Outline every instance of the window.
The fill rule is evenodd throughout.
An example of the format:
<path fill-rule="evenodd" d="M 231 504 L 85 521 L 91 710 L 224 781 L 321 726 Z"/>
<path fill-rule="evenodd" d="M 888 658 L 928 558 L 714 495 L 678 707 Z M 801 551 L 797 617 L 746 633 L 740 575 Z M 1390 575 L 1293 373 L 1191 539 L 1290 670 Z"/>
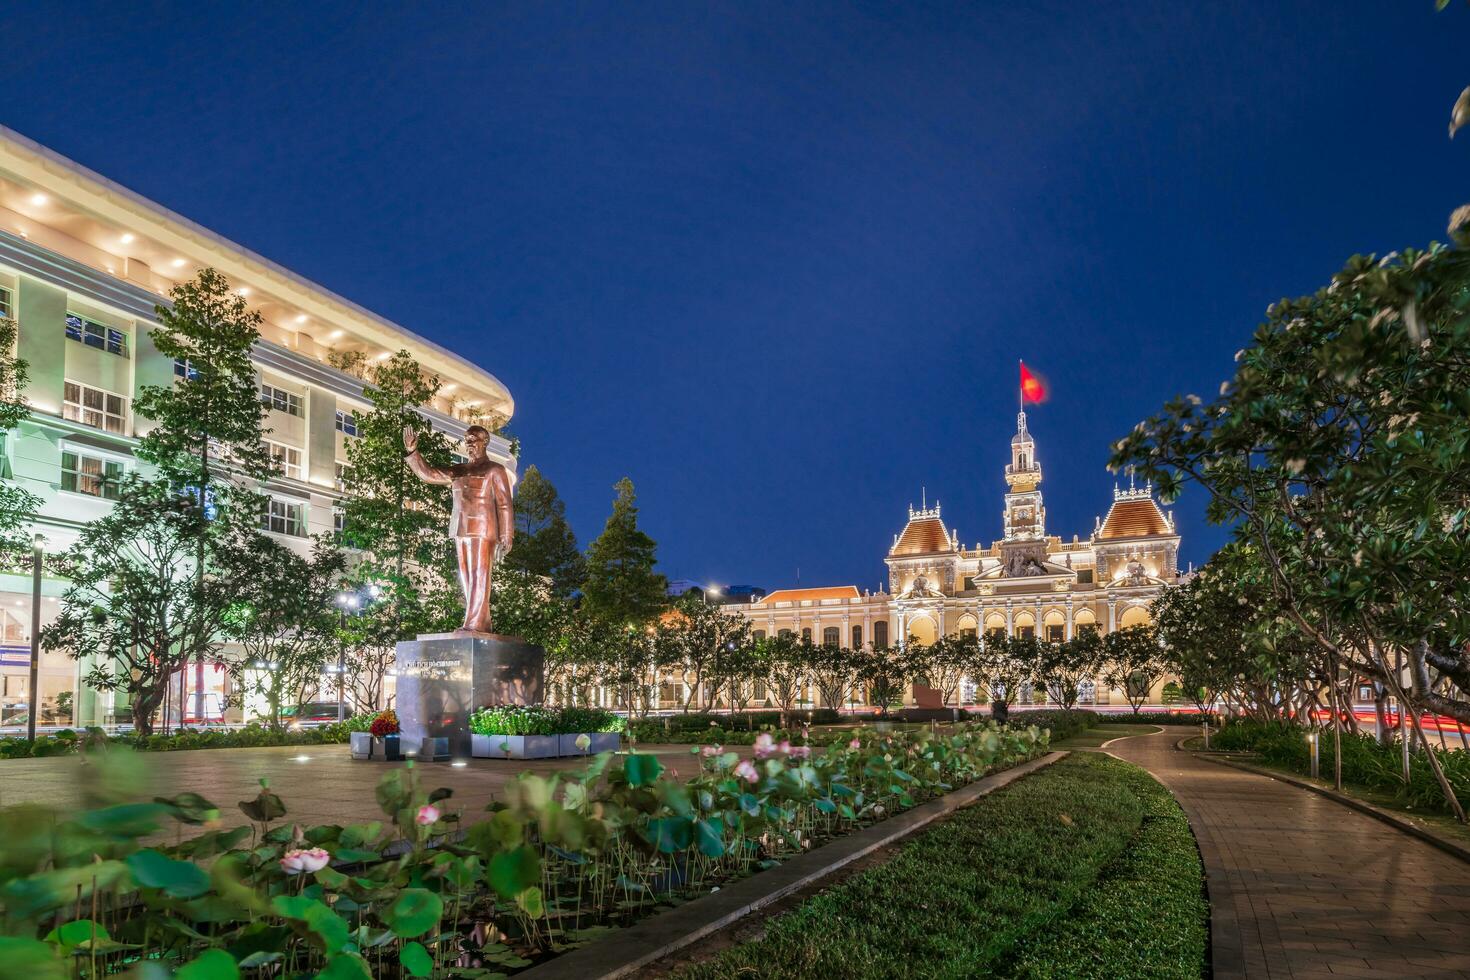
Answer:
<path fill-rule="evenodd" d="M 297 448 L 270 441 L 266 441 L 265 445 L 272 460 L 287 478 L 299 480 L 304 479 L 304 473 L 301 456 L 301 451 Z"/>
<path fill-rule="evenodd" d="M 1002 627 L 994 627 L 986 631 L 986 635 L 990 642 L 1003 642 L 1006 637 L 1006 630 Z"/>
<path fill-rule="evenodd" d="M 174 377 L 185 380 L 196 380 L 198 376 L 198 368 L 186 359 L 175 359 L 173 363 Z"/>
<path fill-rule="evenodd" d="M 753 631 L 753 638 L 757 641 L 766 639 L 766 631 L 758 629 Z"/>
<path fill-rule="evenodd" d="M 121 396 L 74 382 L 66 381 L 64 386 L 63 418 L 116 434 L 126 434 L 126 400 Z"/>
<path fill-rule="evenodd" d="M 1373 687 L 1365 685 L 1358 686 L 1358 701 L 1363 702 L 1374 701 Z"/>
<path fill-rule="evenodd" d="M 14 314 L 13 297 L 13 291 L 8 287 L 0 286 L 0 318 L 12 318 Z"/>
<path fill-rule="evenodd" d="M 778 636 L 782 639 L 791 639 L 794 635 L 791 629 L 782 629 L 778 631 Z"/>
<path fill-rule="evenodd" d="M 345 487 L 352 476 L 352 468 L 348 463 L 338 462 L 335 465 L 335 486 L 338 491 L 345 491 Z"/>
<path fill-rule="evenodd" d="M 1049 642 L 1062 642 L 1064 638 L 1064 627 L 1060 625 L 1048 625 L 1046 628 L 1046 637 Z"/>
<path fill-rule="evenodd" d="M 119 462 L 111 461 L 70 450 L 63 450 L 62 457 L 61 490 L 86 494 L 112 500 L 120 499 L 120 483 L 124 474 L 124 466 Z"/>
<path fill-rule="evenodd" d="M 851 648 L 855 650 L 860 649 L 863 643 L 863 629 L 861 625 L 855 625 L 851 627 Z"/>
<path fill-rule="evenodd" d="M 1015 632 L 1018 637 L 1026 638 L 1030 639 L 1035 637 L 1035 628 L 1030 625 L 1017 627 Z"/>
<path fill-rule="evenodd" d="M 1093 569 L 1079 569 L 1077 572 L 1077 580 L 1079 584 L 1091 584 L 1094 580 L 1094 574 Z"/>
<path fill-rule="evenodd" d="M 333 527 L 334 533 L 340 536 L 345 531 L 345 511 L 341 508 L 333 508 Z"/>
<path fill-rule="evenodd" d="M 823 636 L 823 645 L 834 648 L 840 646 L 841 639 L 839 627 L 829 627 L 824 629 Z"/>
<path fill-rule="evenodd" d="M 296 502 L 291 502 L 272 498 L 267 501 L 262 525 L 262 529 L 274 533 L 299 537 L 305 534 L 305 523 L 303 517 L 303 504 Z"/>
<path fill-rule="evenodd" d="M 973 628 L 964 628 L 959 631 L 960 638 L 964 640 L 973 640 L 977 639 L 978 633 L 977 629 Z"/>
<path fill-rule="evenodd" d="M 874 623 L 872 629 L 872 643 L 875 648 L 885 648 L 888 644 L 888 622 L 880 620 Z"/>
<path fill-rule="evenodd" d="M 260 387 L 260 400 L 262 404 L 271 409 L 283 412 L 289 415 L 299 417 L 301 413 L 300 396 L 268 384 L 262 383 Z"/>
<path fill-rule="evenodd" d="M 810 643 L 812 639 L 812 632 L 811 628 L 803 628 L 801 631 L 801 637 L 803 642 Z"/>
<path fill-rule="evenodd" d="M 127 336 L 124 331 L 109 327 L 73 313 L 67 313 L 65 317 L 65 334 L 67 338 L 116 355 L 127 356 Z"/>
<path fill-rule="evenodd" d="M 335 430 L 343 432 L 345 436 L 353 437 L 358 437 L 357 421 L 355 417 L 352 413 L 339 410 L 335 414 Z"/>

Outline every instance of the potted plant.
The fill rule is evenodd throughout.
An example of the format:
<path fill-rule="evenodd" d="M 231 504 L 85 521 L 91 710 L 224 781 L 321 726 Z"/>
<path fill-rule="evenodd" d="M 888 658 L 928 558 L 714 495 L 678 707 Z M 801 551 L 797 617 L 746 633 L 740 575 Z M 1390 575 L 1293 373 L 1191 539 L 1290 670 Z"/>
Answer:
<path fill-rule="evenodd" d="M 369 731 L 372 738 L 372 753 L 374 758 L 390 761 L 399 761 L 402 757 L 400 746 L 400 727 L 396 712 L 391 708 L 379 713 L 372 721 L 369 727 Z"/>
<path fill-rule="evenodd" d="M 472 757 L 525 759 L 552 758 L 560 754 L 556 730 L 556 712 L 540 706 L 505 705 L 484 708 L 470 716 Z"/>

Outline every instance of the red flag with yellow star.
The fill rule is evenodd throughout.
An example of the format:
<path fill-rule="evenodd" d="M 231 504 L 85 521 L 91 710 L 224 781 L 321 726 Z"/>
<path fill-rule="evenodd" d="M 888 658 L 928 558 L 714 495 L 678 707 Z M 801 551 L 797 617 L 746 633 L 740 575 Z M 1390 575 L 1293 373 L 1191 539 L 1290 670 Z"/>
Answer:
<path fill-rule="evenodd" d="M 1020 365 L 1020 389 L 1023 403 L 1040 403 L 1044 401 L 1047 395 L 1047 387 L 1041 378 L 1026 368 L 1023 361 Z"/>

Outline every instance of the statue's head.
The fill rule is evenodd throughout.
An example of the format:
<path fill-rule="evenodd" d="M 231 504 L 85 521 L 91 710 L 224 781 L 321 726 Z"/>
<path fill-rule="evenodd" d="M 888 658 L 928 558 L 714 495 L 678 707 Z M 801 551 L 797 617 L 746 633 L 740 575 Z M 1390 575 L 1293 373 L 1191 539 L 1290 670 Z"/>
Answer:
<path fill-rule="evenodd" d="M 473 459 L 486 455 L 486 448 L 490 432 L 481 425 L 472 425 L 465 432 L 464 441 L 468 456 Z"/>

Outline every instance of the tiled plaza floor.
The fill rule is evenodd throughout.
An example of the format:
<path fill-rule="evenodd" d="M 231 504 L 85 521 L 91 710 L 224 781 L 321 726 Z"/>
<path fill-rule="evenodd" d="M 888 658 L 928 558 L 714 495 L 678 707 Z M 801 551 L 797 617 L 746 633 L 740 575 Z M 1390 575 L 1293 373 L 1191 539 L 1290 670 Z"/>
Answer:
<path fill-rule="evenodd" d="M 1179 729 L 1113 742 L 1106 751 L 1147 768 L 1172 791 L 1186 812 L 1200 846 L 1207 873 L 1212 920 L 1212 951 L 1215 978 L 1433 977 L 1470 979 L 1470 865 L 1373 819 L 1323 797 L 1276 780 L 1222 766 L 1177 750 L 1174 744 L 1193 729 Z"/>
<path fill-rule="evenodd" d="M 293 747 L 221 749 L 140 754 L 146 762 L 147 780 L 135 790 L 141 800 L 193 790 L 220 807 L 223 827 L 249 823 L 236 802 L 254 797 L 264 776 L 288 808 L 285 820 L 306 825 L 325 823 L 345 824 L 381 818 L 374 796 L 375 785 L 392 764 L 351 760 L 346 744 Z M 587 762 L 578 758 L 534 761 L 474 760 L 461 768 L 445 763 L 422 763 L 417 766 L 424 789 L 448 787 L 455 791 L 447 807 L 471 815 L 481 810 L 513 775 L 528 771 L 540 774 L 581 769 Z M 0 760 L 0 807 L 35 801 L 65 808 L 82 806 L 90 764 L 76 757 Z M 665 766 L 692 776 L 699 767 L 686 745 L 639 745 L 640 751 L 658 755 Z M 748 756 L 750 748 L 731 747 Z"/>

